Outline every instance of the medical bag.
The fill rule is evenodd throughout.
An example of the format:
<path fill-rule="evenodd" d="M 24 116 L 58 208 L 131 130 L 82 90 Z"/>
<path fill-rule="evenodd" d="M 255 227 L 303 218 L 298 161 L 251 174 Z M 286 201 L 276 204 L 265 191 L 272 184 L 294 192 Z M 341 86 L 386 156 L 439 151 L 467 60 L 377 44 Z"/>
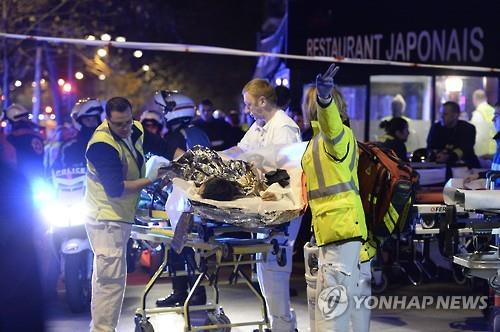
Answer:
<path fill-rule="evenodd" d="M 360 195 L 365 213 L 367 228 L 378 238 L 386 238 L 397 230 L 402 231 L 405 227 L 418 180 L 418 174 L 412 169 L 408 163 L 401 160 L 397 156 L 392 150 L 385 148 L 376 143 L 368 142 L 358 142 L 359 152 L 358 174 Z"/>

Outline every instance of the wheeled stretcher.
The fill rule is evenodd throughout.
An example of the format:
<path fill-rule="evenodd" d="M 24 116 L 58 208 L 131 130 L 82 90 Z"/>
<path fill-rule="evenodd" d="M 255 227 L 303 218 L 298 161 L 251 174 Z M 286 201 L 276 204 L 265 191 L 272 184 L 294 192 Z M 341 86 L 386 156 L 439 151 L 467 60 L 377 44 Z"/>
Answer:
<path fill-rule="evenodd" d="M 467 253 L 458 253 L 453 256 L 453 262 L 458 266 L 464 270 L 464 274 L 469 277 L 474 277 L 487 280 L 491 290 L 495 293 L 495 303 L 498 303 L 497 298 L 500 298 L 500 250 L 498 244 L 498 236 L 500 233 L 500 191 L 494 190 L 496 179 L 500 178 L 500 172 L 488 172 L 487 177 L 486 186 L 487 190 L 482 190 L 475 192 L 461 191 L 457 189 L 452 198 L 456 204 L 449 207 L 448 216 L 446 221 L 447 243 L 447 247 L 454 251 L 454 245 L 458 228 L 468 227 L 472 231 L 474 251 Z M 468 211 L 472 210 L 482 215 L 482 219 L 468 220 L 458 220 L 456 214 L 457 207 L 461 207 Z M 492 331 L 500 331 L 500 317 L 498 307 L 496 307 L 492 310 L 491 325 Z"/>
<path fill-rule="evenodd" d="M 146 308 L 146 298 L 151 289 L 161 277 L 172 273 L 164 272 L 168 265 L 168 253 L 164 255 L 163 261 L 146 286 L 141 299 L 141 306 L 136 311 L 136 332 L 147 332 L 154 331 L 153 327 L 148 320 L 148 315 L 172 312 L 184 314 L 185 331 L 199 331 L 203 330 L 230 331 L 231 327 L 246 326 L 255 326 L 257 331 L 267 330 L 270 326 L 264 299 L 260 293 L 253 285 L 244 268 L 250 265 L 267 259 L 269 252 L 277 257 L 278 264 L 284 264 L 288 258 L 282 245 L 275 240 L 269 241 L 267 237 L 262 239 L 247 239 L 229 238 L 224 235 L 228 233 L 241 232 L 261 233 L 271 236 L 286 232 L 287 225 L 283 224 L 270 227 L 244 228 L 221 223 L 207 223 L 199 219 L 193 223 L 192 231 L 184 235 L 182 241 L 184 246 L 194 248 L 196 255 L 196 266 L 192 267 L 191 273 L 200 273 L 185 302 L 184 307 L 164 308 Z M 220 294 L 218 286 L 222 284 L 234 284 L 239 277 L 259 300 L 261 308 L 261 319 L 256 321 L 236 322 L 231 322 L 224 312 L 219 303 Z M 170 251 L 172 246 L 178 245 L 175 232 L 170 228 L 151 226 L 145 226 L 133 225 L 131 237 L 135 239 L 159 243 Z M 191 297 L 201 285 L 208 285 L 212 292 L 212 300 L 205 305 L 193 306 L 189 304 Z M 193 313 L 202 311 L 207 314 L 203 324 L 195 326 L 192 319 Z M 231 268 L 231 273 L 226 281 L 220 279 L 222 268 Z M 257 253 L 263 254 L 259 260 L 254 257 Z"/>

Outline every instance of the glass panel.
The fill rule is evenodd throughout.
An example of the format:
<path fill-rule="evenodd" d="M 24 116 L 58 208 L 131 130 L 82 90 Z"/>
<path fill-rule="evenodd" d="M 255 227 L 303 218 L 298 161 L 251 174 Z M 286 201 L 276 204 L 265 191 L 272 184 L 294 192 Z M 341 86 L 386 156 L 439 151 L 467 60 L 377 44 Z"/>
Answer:
<path fill-rule="evenodd" d="M 366 122 L 365 120 L 366 98 L 366 90 L 367 90 L 365 85 L 361 85 L 359 86 L 339 86 L 338 89 L 343 95 L 345 99 L 347 107 L 347 111 L 350 121 L 350 125 L 355 135 L 358 140 L 364 141 L 365 126 Z"/>
<path fill-rule="evenodd" d="M 393 100 L 398 99 L 403 101 L 399 104 L 402 105 L 402 115 L 409 123 L 410 134 L 406 143 L 408 153 L 417 149 L 426 147 L 426 140 L 431 122 L 431 77 L 425 76 L 398 76 L 380 75 L 380 76 L 370 76 L 370 120 L 369 141 L 377 141 L 384 132 L 379 126 L 381 121 L 386 120 L 390 120 L 393 116 L 393 112 L 397 112 L 397 107 L 392 108 Z"/>

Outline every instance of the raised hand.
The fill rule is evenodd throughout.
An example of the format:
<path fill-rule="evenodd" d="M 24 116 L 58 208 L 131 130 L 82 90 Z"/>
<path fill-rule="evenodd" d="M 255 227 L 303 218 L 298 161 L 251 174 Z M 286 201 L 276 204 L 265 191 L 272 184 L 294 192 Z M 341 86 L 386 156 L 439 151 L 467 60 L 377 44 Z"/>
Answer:
<path fill-rule="evenodd" d="M 324 74 L 318 74 L 316 78 L 316 82 L 317 94 L 319 98 L 325 100 L 330 99 L 334 85 L 334 81 L 333 79 L 336 74 L 340 68 L 335 65 L 336 64 L 331 64 L 330 66 Z"/>

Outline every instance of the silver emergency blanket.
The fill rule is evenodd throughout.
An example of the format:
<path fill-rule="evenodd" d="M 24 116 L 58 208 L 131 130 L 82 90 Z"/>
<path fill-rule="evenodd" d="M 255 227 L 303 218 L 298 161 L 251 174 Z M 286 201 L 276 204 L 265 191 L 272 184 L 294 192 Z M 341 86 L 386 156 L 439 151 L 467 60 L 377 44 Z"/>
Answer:
<path fill-rule="evenodd" d="M 257 177 L 252 171 L 252 165 L 242 160 L 224 160 L 214 151 L 208 148 L 200 146 L 196 146 L 186 152 L 176 161 L 172 161 L 171 165 L 167 169 L 167 175 L 170 179 L 177 177 L 181 178 L 187 181 L 193 181 L 197 187 L 198 187 L 208 179 L 212 177 L 217 177 L 236 182 L 240 185 L 245 195 L 255 194 L 259 184 Z"/>
<path fill-rule="evenodd" d="M 270 147 L 266 149 L 242 155 L 242 159 L 223 158 L 215 152 L 203 147 L 195 147 L 169 166 L 166 174 L 173 181 L 174 189 L 167 205 L 167 212 L 173 215 L 182 210 L 183 205 L 182 200 L 189 201 L 192 213 L 210 220 L 231 224 L 246 228 L 266 227 L 273 226 L 288 222 L 299 216 L 302 212 L 305 204 L 302 194 L 302 171 L 299 162 L 306 145 L 294 145 L 292 149 L 281 146 Z M 255 195 L 261 188 L 258 175 L 251 171 L 254 166 L 265 172 L 279 168 L 286 169 L 290 177 L 290 185 L 283 189 L 288 192 L 279 201 L 264 201 L 260 196 Z M 202 198 L 198 192 L 198 187 L 207 179 L 214 176 L 222 177 L 237 182 L 244 188 L 246 196 L 232 201 L 218 201 Z"/>

